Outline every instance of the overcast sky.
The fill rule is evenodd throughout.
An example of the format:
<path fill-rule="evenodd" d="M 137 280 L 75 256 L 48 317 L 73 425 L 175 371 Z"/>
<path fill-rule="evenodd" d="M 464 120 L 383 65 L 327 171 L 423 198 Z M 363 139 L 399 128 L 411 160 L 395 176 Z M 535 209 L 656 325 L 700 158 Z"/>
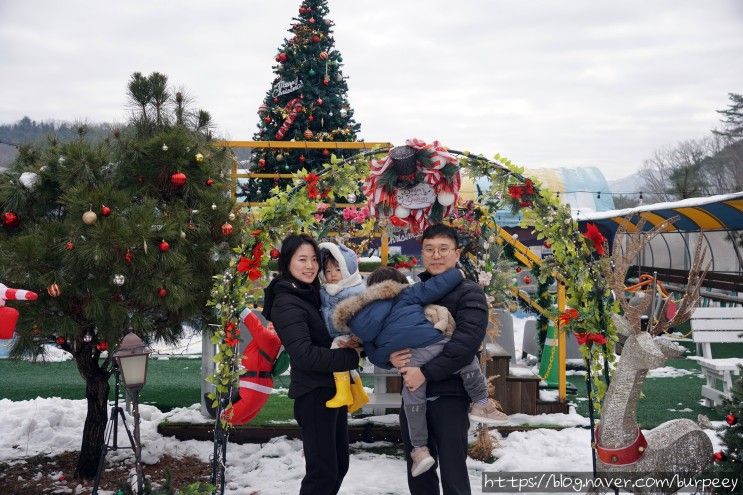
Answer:
<path fill-rule="evenodd" d="M 727 92 L 743 93 L 743 2 L 739 0 L 625 0 L 619 1 L 585 0 L 464 0 L 454 1 L 432 0 L 329 0 L 330 18 L 334 20 L 336 48 L 343 54 L 350 98 L 363 138 L 401 144 L 406 138 L 439 139 L 449 147 L 492 155 L 497 152 L 528 168 L 562 166 L 598 166 L 609 179 L 622 177 L 639 168 L 653 150 L 706 135 L 720 120 L 714 110 L 727 107 Z M 14 122 L 26 114 L 34 119 L 121 121 L 126 120 L 126 84 L 132 72 L 163 71 L 174 85 L 184 86 L 199 106 L 210 111 L 221 134 L 230 139 L 251 139 L 258 119 L 256 111 L 272 81 L 272 61 L 299 6 L 300 0 L 168 1 L 0 0 L 0 123 Z"/>

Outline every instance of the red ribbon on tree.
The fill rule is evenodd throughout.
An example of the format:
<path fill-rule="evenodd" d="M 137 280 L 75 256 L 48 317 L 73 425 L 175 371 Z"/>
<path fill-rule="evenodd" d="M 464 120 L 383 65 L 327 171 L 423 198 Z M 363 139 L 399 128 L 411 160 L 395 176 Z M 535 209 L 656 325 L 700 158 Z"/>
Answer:
<path fill-rule="evenodd" d="M 236 270 L 241 273 L 247 273 L 250 280 L 254 281 L 260 278 L 262 274 L 260 267 L 261 260 L 264 254 L 263 243 L 260 242 L 253 247 L 251 260 L 242 255 L 238 262 Z"/>
<path fill-rule="evenodd" d="M 604 243 L 606 239 L 601 233 L 596 225 L 592 223 L 589 223 L 585 226 L 587 227 L 587 231 L 581 235 L 591 241 L 596 252 L 600 256 L 604 254 Z"/>
<path fill-rule="evenodd" d="M 228 322 L 225 328 L 225 342 L 228 346 L 232 347 L 236 346 L 239 342 L 240 331 L 237 325 L 233 322 Z"/>

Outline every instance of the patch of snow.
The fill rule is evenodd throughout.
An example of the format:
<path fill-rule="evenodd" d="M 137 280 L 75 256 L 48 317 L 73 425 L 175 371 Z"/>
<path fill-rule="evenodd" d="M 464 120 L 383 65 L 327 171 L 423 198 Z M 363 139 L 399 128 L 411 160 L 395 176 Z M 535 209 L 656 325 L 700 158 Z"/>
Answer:
<path fill-rule="evenodd" d="M 695 374 L 695 371 L 666 366 L 664 367 L 658 368 L 651 370 L 647 373 L 647 378 L 674 378 L 682 376 L 691 375 Z"/>

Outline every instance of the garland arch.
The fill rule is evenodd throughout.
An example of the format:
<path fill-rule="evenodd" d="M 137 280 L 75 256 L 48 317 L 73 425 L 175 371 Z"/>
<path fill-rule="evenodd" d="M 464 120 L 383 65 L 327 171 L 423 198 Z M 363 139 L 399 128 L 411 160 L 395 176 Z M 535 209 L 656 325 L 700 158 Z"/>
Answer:
<path fill-rule="evenodd" d="M 292 183 L 281 191 L 277 186 L 263 208 L 240 214 L 242 240 L 228 269 L 216 276 L 209 304 L 214 306 L 220 321 L 212 336 L 212 343 L 216 345 L 215 373 L 207 379 L 215 385 L 214 406 L 219 411 L 227 406 L 232 390 L 240 375 L 235 347 L 239 312 L 246 306 L 259 306 L 267 278 L 269 259 L 279 256 L 275 246 L 287 233 L 303 231 L 325 236 L 323 214 L 336 198 L 354 198 L 363 182 L 365 194 L 373 200 L 371 207 L 345 209 L 343 219 L 356 228 L 354 236 L 369 237 L 379 229 L 420 231 L 430 218 L 452 224 L 467 233 L 473 242 L 464 257 L 467 274 L 478 280 L 492 302 L 497 300 L 493 287 L 495 260 L 502 251 L 502 241 L 498 237 L 493 215 L 497 209 L 510 206 L 513 212 L 523 212 L 523 224 L 532 228 L 536 236 L 552 249 L 553 256 L 545 260 L 537 276 L 542 286 L 553 276 L 565 285 L 568 309 L 561 314 L 554 314 L 559 330 L 575 334 L 579 340 L 582 355 L 591 366 L 593 406 L 598 410 L 607 386 L 609 365 L 614 361 L 614 349 L 618 335 L 608 315 L 618 310 L 603 274 L 609 260 L 604 255 L 605 239 L 590 223 L 587 232 L 581 233 L 567 206 L 560 204 L 556 196 L 537 181 L 523 176 L 523 169 L 498 154 L 491 159 L 465 152 L 447 149 L 436 142 L 429 144 L 410 139 L 407 144 L 417 149 L 419 162 L 423 152 L 422 166 L 405 174 L 384 175 L 389 169 L 389 149 L 371 149 L 342 160 L 332 155 L 327 167 L 317 173 L 298 172 Z M 382 185 L 394 187 L 398 184 L 412 186 L 423 182 L 431 183 L 437 199 L 425 213 L 409 211 L 406 220 L 394 214 L 404 214 L 395 198 L 385 203 Z M 471 177 L 487 177 L 491 187 L 478 193 L 478 203 L 457 204 L 459 170 L 466 170 Z M 371 167 L 367 160 L 384 155 L 381 160 L 372 159 Z M 431 174 L 429 170 L 436 167 L 439 172 Z"/>

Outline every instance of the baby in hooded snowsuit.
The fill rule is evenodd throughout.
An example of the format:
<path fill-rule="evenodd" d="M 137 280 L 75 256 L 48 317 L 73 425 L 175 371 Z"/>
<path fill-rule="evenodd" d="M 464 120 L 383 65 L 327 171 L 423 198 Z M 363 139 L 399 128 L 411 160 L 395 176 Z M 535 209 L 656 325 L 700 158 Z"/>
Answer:
<path fill-rule="evenodd" d="M 420 366 L 439 354 L 455 329 L 455 322 L 446 308 L 429 304 L 441 299 L 459 285 L 463 279 L 463 273 L 454 267 L 421 283 L 409 285 L 404 275 L 389 267 L 382 267 L 374 271 L 367 280 L 368 290 L 360 295 L 349 298 L 339 304 L 333 317 L 334 327 L 343 332 L 351 332 L 362 340 L 365 351 L 371 362 L 382 367 L 391 368 L 390 353 L 409 347 L 412 351 L 409 366 Z M 435 462 L 427 449 L 428 436 L 426 416 L 426 383 L 413 391 L 403 387 L 402 394 L 410 438 L 413 445 L 411 475 L 417 476 L 428 470 Z M 497 408 L 497 403 L 488 397 L 486 380 L 480 369 L 478 359 L 474 358 L 472 362 L 458 371 L 462 379 L 464 387 L 473 402 L 470 418 L 479 422 L 497 424 L 507 420 L 507 416 Z"/>
<path fill-rule="evenodd" d="M 347 341 L 351 337 L 339 333 L 332 324 L 332 316 L 338 304 L 344 299 L 359 294 L 365 290 L 365 284 L 358 270 L 357 254 L 345 246 L 329 242 L 319 243 L 321 261 L 320 280 L 322 284 L 320 292 L 321 300 L 321 312 L 330 336 L 334 339 L 331 348 L 337 348 L 340 341 Z M 336 395 L 325 403 L 327 407 L 332 408 L 348 407 L 348 412 L 353 412 L 364 406 L 369 399 L 365 391 L 360 377 L 357 371 L 353 370 L 349 372 L 333 372 L 336 389 Z"/>

